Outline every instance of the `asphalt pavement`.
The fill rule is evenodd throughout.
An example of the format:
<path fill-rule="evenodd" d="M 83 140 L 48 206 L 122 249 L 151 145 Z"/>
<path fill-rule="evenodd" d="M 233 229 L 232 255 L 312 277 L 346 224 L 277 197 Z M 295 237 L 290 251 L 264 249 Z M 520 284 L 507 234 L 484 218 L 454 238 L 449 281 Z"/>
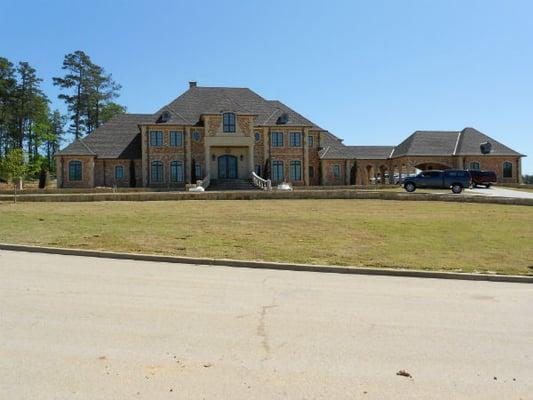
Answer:
<path fill-rule="evenodd" d="M 0 391 L 5 399 L 417 399 L 531 399 L 533 395 L 533 286 L 529 284 L 333 274 L 202 266 L 0 251 Z M 408 376 L 396 375 L 403 369 Z"/>

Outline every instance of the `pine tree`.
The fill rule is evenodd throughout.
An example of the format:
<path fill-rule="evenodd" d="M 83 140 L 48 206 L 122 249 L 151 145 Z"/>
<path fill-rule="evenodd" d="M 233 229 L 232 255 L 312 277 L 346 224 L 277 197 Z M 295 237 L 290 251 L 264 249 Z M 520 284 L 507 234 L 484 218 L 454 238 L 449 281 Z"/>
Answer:
<path fill-rule="evenodd" d="M 22 149 L 25 139 L 27 144 L 27 151 L 31 162 L 35 153 L 35 139 L 34 125 L 43 113 L 43 110 L 47 109 L 48 100 L 40 88 L 41 79 L 36 76 L 36 70 L 26 62 L 20 62 L 17 68 L 17 72 L 19 79 L 15 92 L 16 100 L 16 106 L 15 115 L 17 128 L 15 146 Z"/>
<path fill-rule="evenodd" d="M 105 107 L 110 105 L 114 99 L 118 97 L 121 86 L 113 80 L 111 74 L 106 74 L 105 70 L 102 67 L 95 64 L 91 64 L 90 71 L 88 103 L 87 124 L 88 132 L 90 132 L 97 128 L 104 122 L 102 119 L 102 112 Z M 116 110 L 111 109 L 107 110 L 112 112 Z"/>
<path fill-rule="evenodd" d="M 47 163 L 47 167 L 48 171 L 55 171 L 55 165 L 53 162 L 53 155 L 59 150 L 59 146 L 64 136 L 64 127 L 66 123 L 66 117 L 62 115 L 59 110 L 55 110 L 49 114 L 48 120 L 49 120 L 47 133 L 43 137 L 44 141 L 44 145 Z"/>
<path fill-rule="evenodd" d="M 83 125 L 83 117 L 87 112 L 88 92 L 90 75 L 91 63 L 89 56 L 82 51 L 78 51 L 65 55 L 62 68 L 67 73 L 62 77 L 53 77 L 54 85 L 58 86 L 68 92 L 62 93 L 57 98 L 64 100 L 67 105 L 71 121 L 70 130 L 78 140 L 86 130 Z"/>
<path fill-rule="evenodd" d="M 14 117 L 15 98 L 16 82 L 14 65 L 7 58 L 0 57 L 0 159 L 7 154 L 9 150 L 13 145 Z"/>

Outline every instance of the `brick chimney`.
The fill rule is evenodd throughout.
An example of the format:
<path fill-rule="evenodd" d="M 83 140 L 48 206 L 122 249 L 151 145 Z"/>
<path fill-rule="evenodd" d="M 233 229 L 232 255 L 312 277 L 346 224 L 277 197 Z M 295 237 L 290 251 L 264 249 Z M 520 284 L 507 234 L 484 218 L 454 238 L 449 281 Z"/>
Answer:
<path fill-rule="evenodd" d="M 197 87 L 197 81 L 189 81 L 189 88 L 192 88 Z"/>

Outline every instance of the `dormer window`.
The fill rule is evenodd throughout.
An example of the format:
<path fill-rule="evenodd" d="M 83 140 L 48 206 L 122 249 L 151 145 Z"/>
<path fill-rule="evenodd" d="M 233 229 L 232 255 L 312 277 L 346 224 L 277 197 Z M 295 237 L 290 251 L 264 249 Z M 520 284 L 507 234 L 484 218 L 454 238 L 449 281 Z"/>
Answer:
<path fill-rule="evenodd" d="M 232 133 L 236 131 L 235 117 L 235 113 L 224 113 L 223 116 L 223 132 L 228 133 Z"/>
<path fill-rule="evenodd" d="M 160 115 L 159 122 L 164 123 L 168 122 L 170 120 L 171 116 L 169 112 L 167 111 L 165 111 Z"/>

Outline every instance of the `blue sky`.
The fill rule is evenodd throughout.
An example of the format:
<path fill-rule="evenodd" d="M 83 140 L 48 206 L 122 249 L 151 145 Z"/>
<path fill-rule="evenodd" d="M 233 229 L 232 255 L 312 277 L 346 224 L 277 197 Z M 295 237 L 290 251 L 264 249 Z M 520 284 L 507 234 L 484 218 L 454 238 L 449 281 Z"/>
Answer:
<path fill-rule="evenodd" d="M 1 8 L 3 29 L 0 54 L 12 61 L 27 61 L 37 68 L 55 108 L 61 106 L 51 78 L 59 74 L 63 55 L 78 49 L 86 51 L 95 62 L 105 67 L 123 87 L 119 101 L 131 112 L 153 112 L 186 90 L 188 80 L 197 80 L 199 85 L 249 87 L 268 99 L 279 99 L 320 125 L 345 139 L 345 143 L 365 145 L 395 145 L 417 129 L 458 130 L 471 125 L 530 157 L 523 159 L 523 173 L 533 173 L 533 1 L 436 1 L 332 1 L 112 1 L 22 1 L 3 0 Z"/>

